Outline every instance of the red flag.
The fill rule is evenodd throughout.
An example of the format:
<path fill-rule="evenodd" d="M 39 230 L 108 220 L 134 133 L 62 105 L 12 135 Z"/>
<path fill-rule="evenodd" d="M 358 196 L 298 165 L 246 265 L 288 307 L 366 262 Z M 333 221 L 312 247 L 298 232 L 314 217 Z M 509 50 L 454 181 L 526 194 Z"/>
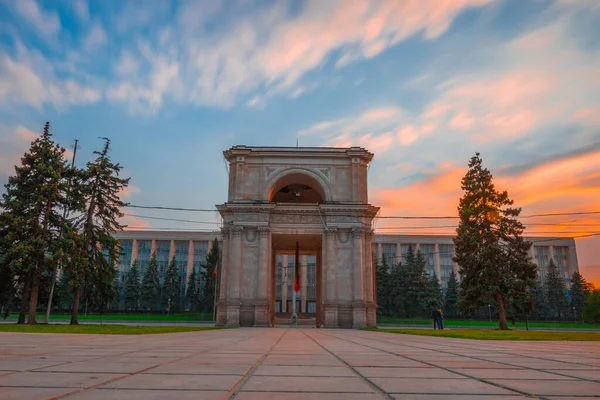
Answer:
<path fill-rule="evenodd" d="M 213 272 L 212 277 L 215 278 L 217 277 L 217 267 L 215 266 L 213 270 Z"/>
<path fill-rule="evenodd" d="M 294 275 L 293 277 L 294 283 L 294 291 L 299 293 L 300 289 L 300 282 L 299 261 L 299 244 L 297 240 L 296 244 L 295 263 Z"/>

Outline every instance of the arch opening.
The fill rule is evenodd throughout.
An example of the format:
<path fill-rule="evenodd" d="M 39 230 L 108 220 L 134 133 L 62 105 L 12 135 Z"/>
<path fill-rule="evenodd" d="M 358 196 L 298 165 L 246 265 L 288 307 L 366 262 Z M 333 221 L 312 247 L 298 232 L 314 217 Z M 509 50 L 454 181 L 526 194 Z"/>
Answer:
<path fill-rule="evenodd" d="M 317 180 L 307 175 L 300 173 L 292 173 L 279 178 L 270 190 L 268 198 L 270 202 L 279 203 L 324 203 L 326 200 L 325 192 Z"/>

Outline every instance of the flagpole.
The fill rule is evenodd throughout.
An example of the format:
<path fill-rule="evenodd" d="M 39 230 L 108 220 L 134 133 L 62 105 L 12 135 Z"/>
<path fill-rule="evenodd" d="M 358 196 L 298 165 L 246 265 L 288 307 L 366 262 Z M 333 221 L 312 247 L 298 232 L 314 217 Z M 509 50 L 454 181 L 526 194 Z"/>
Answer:
<path fill-rule="evenodd" d="M 297 240 L 296 244 L 295 263 L 294 268 L 293 281 L 292 304 L 292 323 L 296 325 L 297 325 L 296 301 L 296 285 L 299 283 L 297 282 L 298 276 L 298 270 L 297 272 L 298 267 L 299 249 L 299 244 Z"/>
<path fill-rule="evenodd" d="M 217 282 L 218 284 L 217 275 L 217 269 L 216 271 L 217 265 L 215 265 L 213 274 L 214 276 L 214 289 L 213 308 L 213 322 L 216 322 L 216 318 L 217 292 Z"/>

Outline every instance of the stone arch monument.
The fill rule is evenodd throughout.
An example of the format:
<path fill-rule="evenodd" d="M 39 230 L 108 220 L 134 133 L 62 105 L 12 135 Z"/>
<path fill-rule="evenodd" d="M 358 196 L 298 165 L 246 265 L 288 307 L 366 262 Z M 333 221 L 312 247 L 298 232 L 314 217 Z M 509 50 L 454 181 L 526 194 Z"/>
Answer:
<path fill-rule="evenodd" d="M 298 308 L 301 314 L 312 316 L 317 326 L 329 328 L 353 328 L 372 327 L 376 326 L 375 273 L 372 258 L 372 220 L 380 209 L 368 204 L 367 185 L 367 168 L 373 157 L 372 153 L 360 147 L 341 148 L 264 147 L 234 146 L 223 153 L 229 164 L 229 186 L 227 203 L 216 206 L 224 220 L 222 260 L 219 277 L 219 300 L 217 306 L 217 325 L 238 326 L 268 326 L 275 315 L 289 313 L 289 266 L 295 262 L 295 243 L 299 242 L 302 288 Z"/>

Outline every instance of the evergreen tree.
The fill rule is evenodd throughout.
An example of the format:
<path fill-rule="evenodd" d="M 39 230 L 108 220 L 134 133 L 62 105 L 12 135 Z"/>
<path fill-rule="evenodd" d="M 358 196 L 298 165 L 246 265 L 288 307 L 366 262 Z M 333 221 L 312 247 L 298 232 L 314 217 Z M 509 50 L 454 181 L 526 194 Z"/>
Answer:
<path fill-rule="evenodd" d="M 69 269 L 63 269 L 60 274 L 59 280 L 56 286 L 55 299 L 54 304 L 58 306 L 60 310 L 67 309 L 72 305 L 73 297 L 72 277 L 71 277 Z"/>
<path fill-rule="evenodd" d="M 121 166 L 112 162 L 109 156 L 110 148 L 110 142 L 109 138 L 103 138 L 105 143 L 101 151 L 95 151 L 97 158 L 87 164 L 85 185 L 78 186 L 85 201 L 85 209 L 78 221 L 87 253 L 87 262 L 84 270 L 79 273 L 74 289 L 74 301 L 72 311 L 71 324 L 78 324 L 78 312 L 81 293 L 81 286 L 90 276 L 96 286 L 96 293 L 102 296 L 102 304 L 113 294 L 114 265 L 119 256 L 118 242 L 114 237 L 115 232 L 122 230 L 123 226 L 118 221 L 123 215 L 119 209 L 126 204 L 120 200 L 119 195 L 128 184 L 129 178 L 124 179 L 119 177 Z"/>
<path fill-rule="evenodd" d="M 566 308 L 568 303 L 567 301 L 566 288 L 565 283 L 561 276 L 560 272 L 552 259 L 551 258 L 548 266 L 545 284 L 545 292 L 548 303 L 552 310 L 552 315 L 560 317 Z"/>
<path fill-rule="evenodd" d="M 124 305 L 125 309 L 132 311 L 137 311 L 138 309 L 140 298 L 140 279 L 139 275 L 138 262 L 136 258 L 133 263 L 130 269 L 127 273 L 125 279 L 125 294 Z"/>
<path fill-rule="evenodd" d="M 546 293 L 544 288 L 544 284 L 540 279 L 535 286 L 530 287 L 528 291 L 531 297 L 532 311 L 531 316 L 536 319 L 544 319 L 551 316 L 552 311 L 547 299 Z"/>
<path fill-rule="evenodd" d="M 436 275 L 432 275 L 434 276 L 428 277 L 427 281 L 426 300 L 425 304 L 429 307 L 426 308 L 430 309 L 432 307 L 438 307 L 443 308 L 443 297 L 442 288 Z"/>
<path fill-rule="evenodd" d="M 452 317 L 457 317 L 457 309 L 459 294 L 458 290 L 459 284 L 455 273 L 453 271 L 448 281 L 445 295 L 444 300 L 444 307 L 445 315 Z"/>
<path fill-rule="evenodd" d="M 200 301 L 198 288 L 197 283 L 197 275 L 194 269 L 190 275 L 189 274 L 188 280 L 188 284 L 186 290 L 185 297 L 185 301 L 188 308 L 189 306 L 189 311 L 193 312 L 197 312 L 199 308 Z"/>
<path fill-rule="evenodd" d="M 571 302 L 570 307 L 575 310 L 576 318 L 581 319 L 585 301 L 587 297 L 591 291 L 591 286 L 579 272 L 575 271 L 572 276 L 571 281 Z"/>
<path fill-rule="evenodd" d="M 408 283 L 406 273 L 406 267 L 400 262 L 391 268 L 389 280 L 389 301 L 391 308 L 389 313 L 394 314 L 399 317 L 407 317 L 407 307 L 406 288 L 408 287 Z"/>
<path fill-rule="evenodd" d="M 500 330 L 508 330 L 505 308 L 509 306 L 510 299 L 520 296 L 531 286 L 535 284 L 536 274 L 536 266 L 529 258 L 528 253 L 532 244 L 523 239 L 524 225 L 517 219 L 522 209 L 510 207 L 514 204 L 506 192 L 500 192 L 495 188 L 490 171 L 482 166 L 482 160 L 478 153 L 469 161 L 469 170 L 462 180 L 461 185 L 464 194 L 459 203 L 458 211 L 460 220 L 457 230 L 457 235 L 454 239 L 455 253 L 454 261 L 458 263 L 461 277 L 460 304 L 465 309 L 479 308 L 492 302 L 496 304 Z"/>
<path fill-rule="evenodd" d="M 390 274 L 389 269 L 384 260 L 381 264 L 376 265 L 376 301 L 378 306 L 377 313 L 381 315 L 390 315 L 391 307 L 391 295 Z"/>
<path fill-rule="evenodd" d="M 206 258 L 206 267 L 204 271 L 201 271 L 202 278 L 204 285 L 202 306 L 204 310 L 208 312 L 212 312 L 214 308 L 215 294 L 215 286 L 217 282 L 217 277 L 219 274 L 218 266 L 220 258 L 220 252 L 218 240 L 215 238 L 212 243 L 212 247 Z"/>
<path fill-rule="evenodd" d="M 43 134 L 32 142 L 29 150 L 21 159 L 21 165 L 15 167 L 15 175 L 11 176 L 5 186 L 6 192 L 2 195 L 0 221 L 0 252 L 3 256 L 0 262 L 0 267 L 5 273 L 20 277 L 23 288 L 23 293 L 19 322 L 23 324 L 27 306 L 29 306 L 29 324 L 36 324 L 36 311 L 42 276 L 53 271 L 60 252 L 56 233 L 70 224 L 61 211 L 68 205 L 67 188 L 68 178 L 71 172 L 64 158 L 65 150 L 53 142 L 49 129 L 49 123 L 45 124 Z"/>
<path fill-rule="evenodd" d="M 584 321 L 588 323 L 600 323 L 600 289 L 596 289 L 592 291 L 587 297 L 584 305 L 583 314 Z"/>
<path fill-rule="evenodd" d="M 181 300 L 180 295 L 181 288 L 180 277 L 177 268 L 175 257 L 173 257 L 170 262 L 164 278 L 163 286 L 163 290 L 162 290 L 164 302 L 163 306 L 167 307 L 170 312 L 179 312 Z"/>
<path fill-rule="evenodd" d="M 148 311 L 155 311 L 160 301 L 160 281 L 155 252 L 153 254 L 146 270 L 142 281 L 140 297 L 141 308 Z"/>

